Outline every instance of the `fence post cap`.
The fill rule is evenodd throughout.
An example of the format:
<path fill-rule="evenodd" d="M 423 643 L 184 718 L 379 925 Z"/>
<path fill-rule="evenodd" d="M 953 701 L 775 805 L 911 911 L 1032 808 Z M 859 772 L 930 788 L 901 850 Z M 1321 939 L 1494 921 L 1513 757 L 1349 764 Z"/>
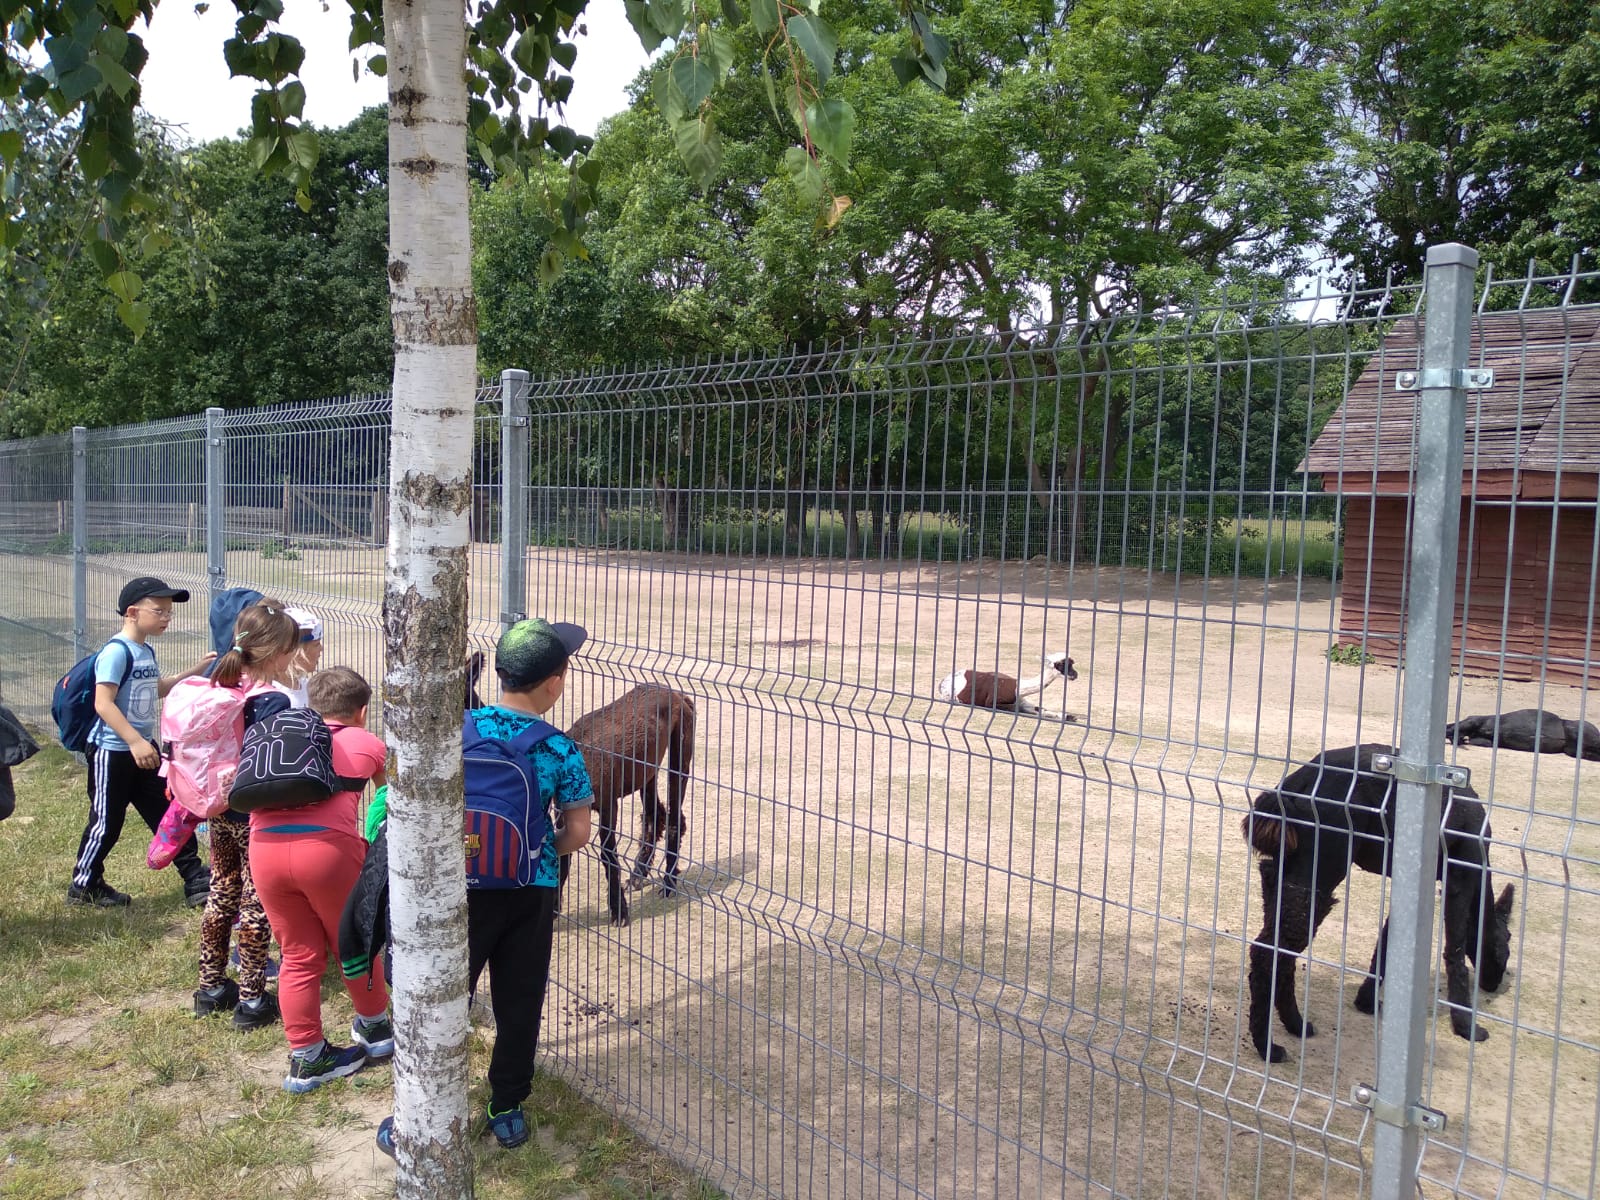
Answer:
<path fill-rule="evenodd" d="M 1427 251 L 1426 264 L 1428 268 L 1459 265 L 1475 269 L 1479 261 L 1479 255 L 1475 248 L 1459 243 L 1453 242 L 1430 246 Z"/>

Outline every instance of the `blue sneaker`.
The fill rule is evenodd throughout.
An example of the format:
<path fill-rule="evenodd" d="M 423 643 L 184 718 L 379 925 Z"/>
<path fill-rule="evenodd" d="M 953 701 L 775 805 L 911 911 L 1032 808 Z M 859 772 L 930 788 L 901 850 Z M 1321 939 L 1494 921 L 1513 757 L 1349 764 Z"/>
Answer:
<path fill-rule="evenodd" d="M 396 1153 L 394 1139 L 394 1119 L 392 1115 L 383 1119 L 377 1128 L 375 1140 L 378 1147 L 381 1151 L 391 1158 L 396 1158 Z"/>
<path fill-rule="evenodd" d="M 495 1113 L 491 1104 L 487 1110 L 489 1127 L 502 1147 L 509 1149 L 519 1146 L 526 1142 L 530 1136 L 528 1125 L 521 1107 L 517 1106 L 501 1113 Z"/>
<path fill-rule="evenodd" d="M 367 1063 L 366 1052 L 360 1046 L 340 1047 L 324 1042 L 323 1052 L 313 1060 L 291 1055 L 289 1072 L 283 1084 L 284 1090 L 294 1094 L 303 1094 L 334 1080 L 354 1074 Z"/>
<path fill-rule="evenodd" d="M 360 1046 L 370 1060 L 382 1060 L 391 1057 L 395 1050 L 394 1030 L 391 1021 L 385 1016 L 370 1022 L 358 1016 L 352 1021 L 351 1034 L 356 1044 Z"/>

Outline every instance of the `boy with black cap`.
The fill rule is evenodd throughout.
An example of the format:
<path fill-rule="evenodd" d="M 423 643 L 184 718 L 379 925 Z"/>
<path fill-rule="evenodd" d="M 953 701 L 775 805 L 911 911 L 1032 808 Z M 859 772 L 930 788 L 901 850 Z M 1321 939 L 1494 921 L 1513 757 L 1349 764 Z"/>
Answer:
<path fill-rule="evenodd" d="M 87 788 L 91 810 L 80 844 L 66 902 L 104 907 L 128 906 L 132 898 L 107 884 L 103 875 L 105 861 L 118 840 L 131 802 L 154 834 L 169 804 L 159 770 L 161 753 L 155 741 L 159 701 L 179 680 L 202 672 L 215 655 L 210 653 L 182 674 L 162 677 L 148 640 L 167 631 L 175 604 L 189 601 L 190 593 L 154 577 L 139 577 L 124 585 L 117 606 L 123 622 L 121 632 L 106 643 L 95 660 L 95 710 L 98 718 L 89 735 Z M 210 888 L 210 871 L 200 862 L 192 836 L 172 862 L 184 881 L 185 901 L 191 908 L 205 904 Z"/>
<path fill-rule="evenodd" d="M 529 886 L 468 889 L 469 987 L 475 990 L 480 973 L 487 964 L 496 1033 L 488 1073 L 490 1088 L 487 1125 L 501 1145 L 510 1149 L 528 1141 L 529 1128 L 521 1106 L 529 1094 L 552 953 L 554 920 L 559 892 L 559 859 L 584 847 L 590 839 L 593 790 L 582 755 L 568 736 L 545 729 L 546 735 L 525 752 L 555 833 L 540 846 Z M 541 722 L 540 717 L 554 707 L 563 693 L 569 657 L 586 641 L 586 631 L 574 624 L 528 619 L 508 627 L 497 644 L 495 667 L 502 689 L 501 703 L 468 710 L 467 719 L 483 738 L 509 743 Z M 393 1117 L 381 1122 L 376 1136 L 380 1148 L 393 1155 Z"/>

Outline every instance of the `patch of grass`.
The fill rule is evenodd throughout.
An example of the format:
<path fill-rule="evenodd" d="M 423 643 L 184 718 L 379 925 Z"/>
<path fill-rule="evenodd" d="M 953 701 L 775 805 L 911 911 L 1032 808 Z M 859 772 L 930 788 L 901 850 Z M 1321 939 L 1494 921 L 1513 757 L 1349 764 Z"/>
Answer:
<path fill-rule="evenodd" d="M 1376 656 L 1368 652 L 1363 645 L 1334 643 L 1325 651 L 1325 655 L 1332 664 L 1360 666 L 1377 662 Z"/>
<path fill-rule="evenodd" d="M 135 897 L 130 910 L 67 908 L 63 898 L 86 811 L 82 769 L 68 754 L 51 746 L 19 770 L 17 814 L 0 825 L 0 1196 L 8 1200 L 53 1200 L 102 1194 L 170 1200 L 260 1200 L 287 1195 L 312 1200 L 347 1200 L 386 1193 L 393 1171 L 370 1143 L 377 1116 L 389 1108 L 391 1072 L 381 1066 L 303 1097 L 288 1096 L 277 1087 L 287 1052 L 280 1027 L 240 1035 L 224 1020 L 195 1021 L 189 1004 L 197 963 L 198 912 L 184 908 L 176 877 L 144 868 L 145 827 L 132 812 L 108 865 L 108 877 Z M 649 1146 L 574 1090 L 541 1071 L 526 1110 L 539 1131 L 530 1145 L 508 1154 L 483 1135 L 488 1040 L 473 1038 L 474 1153 L 482 1197 L 708 1197 L 719 1194 Z M 351 1017 L 342 989 L 330 984 L 324 992 L 326 1026 L 335 1031 Z"/>

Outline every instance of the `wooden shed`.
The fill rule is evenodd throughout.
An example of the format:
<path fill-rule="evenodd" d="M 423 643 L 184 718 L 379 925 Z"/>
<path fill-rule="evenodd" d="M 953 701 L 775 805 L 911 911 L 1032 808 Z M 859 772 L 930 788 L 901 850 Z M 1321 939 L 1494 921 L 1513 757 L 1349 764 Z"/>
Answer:
<path fill-rule="evenodd" d="M 1600 654 L 1592 626 L 1597 613 L 1597 498 L 1600 494 L 1600 308 L 1583 307 L 1485 315 L 1474 322 L 1471 364 L 1494 370 L 1494 387 L 1468 393 L 1455 631 L 1456 664 L 1467 673 L 1600 687 L 1600 672 L 1590 668 L 1590 656 Z M 1343 496 L 1343 565 L 1337 635 L 1341 644 L 1362 645 L 1381 662 L 1398 663 L 1404 626 L 1403 581 L 1408 558 L 1417 394 L 1395 391 L 1397 373 L 1417 369 L 1421 321 L 1407 319 L 1390 333 L 1309 450 L 1300 469 L 1321 475 L 1323 489 Z"/>

